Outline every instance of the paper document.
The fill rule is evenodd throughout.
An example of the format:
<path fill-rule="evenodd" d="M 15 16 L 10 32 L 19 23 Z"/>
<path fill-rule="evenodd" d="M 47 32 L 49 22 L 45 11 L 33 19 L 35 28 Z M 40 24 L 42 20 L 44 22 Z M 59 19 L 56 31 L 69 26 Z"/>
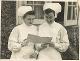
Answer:
<path fill-rule="evenodd" d="M 28 34 L 27 41 L 35 43 L 50 43 L 52 39 L 52 37 L 41 37 L 36 35 Z"/>

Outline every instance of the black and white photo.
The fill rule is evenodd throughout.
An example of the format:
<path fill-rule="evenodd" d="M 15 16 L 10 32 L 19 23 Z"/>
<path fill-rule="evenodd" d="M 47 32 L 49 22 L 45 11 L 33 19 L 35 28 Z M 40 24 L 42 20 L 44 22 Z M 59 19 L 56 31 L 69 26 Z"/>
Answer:
<path fill-rule="evenodd" d="M 77 0 L 67 1 L 52 0 L 48 1 L 34 1 L 36 0 L 28 1 L 18 1 L 20 0 L 14 1 L 4 1 L 2 0 L 1 3 L 1 44 L 1 54 L 0 52 L 1 57 L 0 58 L 3 59 L 16 59 L 33 60 L 48 60 L 46 61 L 55 60 L 79 60 L 79 23 L 80 21 L 79 16 L 80 18 L 79 10 L 80 12 L 79 2 Z"/>

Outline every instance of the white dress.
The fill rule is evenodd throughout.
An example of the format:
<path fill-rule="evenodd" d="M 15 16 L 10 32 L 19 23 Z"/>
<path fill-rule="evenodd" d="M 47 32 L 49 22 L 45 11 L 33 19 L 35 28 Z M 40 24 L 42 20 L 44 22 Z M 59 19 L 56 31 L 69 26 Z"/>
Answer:
<path fill-rule="evenodd" d="M 8 45 L 8 49 L 12 52 L 11 59 L 26 59 L 24 58 L 29 59 L 30 54 L 34 52 L 33 47 L 33 43 L 32 45 L 28 45 L 24 47 L 21 47 L 21 42 L 22 44 L 23 40 L 27 39 L 28 34 L 31 34 L 36 35 L 37 33 L 36 27 L 32 25 L 33 26 L 28 26 L 24 23 L 20 25 L 15 27 L 12 31 L 9 37 Z M 16 47 L 20 47 L 20 51 L 16 52 L 14 52 L 14 49 L 16 49 Z"/>
<path fill-rule="evenodd" d="M 37 58 L 41 59 L 52 60 L 62 60 L 60 52 L 64 52 L 68 49 L 69 43 L 67 32 L 66 30 L 61 24 L 54 22 L 53 24 L 49 25 L 46 23 L 42 24 L 39 28 L 39 36 L 44 37 L 52 37 L 51 43 L 52 41 L 54 43 L 54 47 L 49 47 L 48 45 L 48 47 L 44 49 L 39 52 L 39 57 Z"/>

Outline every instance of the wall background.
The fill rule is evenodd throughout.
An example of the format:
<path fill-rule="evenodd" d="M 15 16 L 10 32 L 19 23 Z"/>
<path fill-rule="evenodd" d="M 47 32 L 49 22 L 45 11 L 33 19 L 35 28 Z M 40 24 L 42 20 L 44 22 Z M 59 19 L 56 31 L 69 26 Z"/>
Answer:
<path fill-rule="evenodd" d="M 1 59 L 6 59 L 10 58 L 11 53 L 8 49 L 7 46 L 8 48 L 7 44 L 8 46 L 8 38 L 12 29 L 16 26 L 16 1 L 1 1 Z M 75 60 L 79 59 L 79 27 L 77 26 L 69 26 L 67 27 L 66 28 L 68 32 L 70 43 L 69 49 L 65 52 L 64 53 L 60 53 L 62 54 L 62 57 L 65 61 L 65 59 L 68 60 L 72 60 L 70 59 Z M 63 23 L 63 20 L 59 23 L 61 23 L 64 27 Z M 64 18 L 62 16 L 56 19 L 62 18 L 62 19 Z M 61 15 L 64 14 L 62 11 Z"/>
<path fill-rule="evenodd" d="M 14 1 L 1 1 L 1 58 L 5 58 L 3 59 L 8 58 L 9 58 L 11 53 L 8 49 L 7 46 L 8 42 L 8 38 L 10 34 L 10 33 L 14 26 L 15 28 L 16 24 L 16 2 Z"/>

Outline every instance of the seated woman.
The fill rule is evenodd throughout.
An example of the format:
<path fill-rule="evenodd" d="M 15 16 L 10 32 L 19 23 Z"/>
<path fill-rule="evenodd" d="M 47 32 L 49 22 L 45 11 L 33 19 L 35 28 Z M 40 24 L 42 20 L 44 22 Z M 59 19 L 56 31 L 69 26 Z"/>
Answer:
<path fill-rule="evenodd" d="M 42 24 L 39 28 L 39 36 L 42 37 L 52 37 L 51 43 L 47 44 L 42 44 L 41 48 L 39 45 L 36 45 L 36 49 L 39 49 L 37 50 L 41 49 L 42 50 L 38 51 L 39 55 L 38 54 L 38 59 L 54 60 L 62 60 L 62 58 L 60 52 L 64 52 L 68 49 L 69 43 L 68 35 L 66 29 L 60 24 L 56 22 L 55 23 L 55 18 L 56 18 L 58 13 L 61 12 L 61 5 L 58 3 L 45 3 L 43 7 L 45 20 L 46 22 Z"/>
<path fill-rule="evenodd" d="M 36 35 L 37 33 L 36 28 L 37 30 L 36 26 L 32 25 L 34 18 L 35 18 L 34 13 L 31 6 L 22 6 L 18 8 L 18 16 L 19 16 L 23 19 L 24 23 L 22 23 L 22 24 L 15 27 L 14 28 L 11 33 L 9 37 L 8 46 L 9 50 L 12 52 L 11 59 L 30 59 L 30 55 L 34 52 L 34 43 L 28 42 L 27 43 L 27 38 L 28 34 L 31 34 Z"/>

